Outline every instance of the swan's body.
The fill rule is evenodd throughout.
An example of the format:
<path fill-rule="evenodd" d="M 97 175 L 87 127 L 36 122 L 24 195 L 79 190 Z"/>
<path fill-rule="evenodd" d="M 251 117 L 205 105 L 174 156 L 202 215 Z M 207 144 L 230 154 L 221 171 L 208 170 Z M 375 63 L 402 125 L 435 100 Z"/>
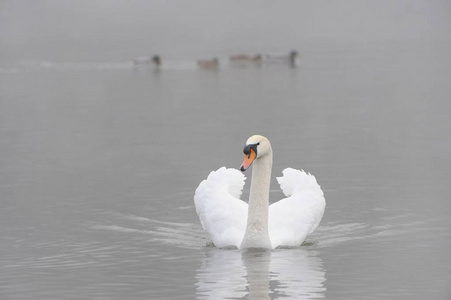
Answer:
<path fill-rule="evenodd" d="M 277 178 L 282 190 L 287 197 L 269 206 L 269 192 L 272 163 L 272 150 L 269 141 L 261 136 L 253 136 L 248 139 L 244 152 L 246 156 L 241 169 L 245 170 L 253 163 L 252 179 L 249 198 L 249 205 L 240 199 L 245 179 L 244 175 L 236 169 L 228 169 L 224 167 L 210 173 L 206 180 L 202 181 L 196 190 L 194 198 L 196 209 L 203 227 L 207 231 L 215 246 L 220 247 L 235 246 L 239 248 L 264 248 L 271 249 L 280 246 L 300 246 L 307 236 L 313 232 L 321 221 L 325 207 L 325 201 L 323 193 L 314 176 L 301 171 L 289 168 L 283 171 L 283 177 Z"/>

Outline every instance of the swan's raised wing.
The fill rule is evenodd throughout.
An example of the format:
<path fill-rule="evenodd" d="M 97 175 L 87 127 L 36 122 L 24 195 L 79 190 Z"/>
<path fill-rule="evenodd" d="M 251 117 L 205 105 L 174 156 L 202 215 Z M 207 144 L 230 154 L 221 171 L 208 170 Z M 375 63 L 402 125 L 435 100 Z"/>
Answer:
<path fill-rule="evenodd" d="M 202 181 L 195 192 L 194 199 L 196 210 L 203 228 L 207 231 L 209 235 L 216 247 L 221 247 L 234 246 L 239 247 L 243 238 L 245 232 L 247 219 L 247 203 L 239 199 L 245 182 L 245 176 L 239 171 L 235 169 L 227 169 L 224 166 L 216 171 L 212 171 L 206 180 Z"/>
<path fill-rule="evenodd" d="M 283 171 L 283 177 L 278 177 L 277 179 L 284 193 L 288 197 L 269 206 L 269 233 L 272 245 L 274 248 L 278 246 L 300 246 L 307 236 L 313 232 L 319 224 L 323 216 L 325 205 L 324 195 L 314 176 L 303 171 L 288 168 Z"/>

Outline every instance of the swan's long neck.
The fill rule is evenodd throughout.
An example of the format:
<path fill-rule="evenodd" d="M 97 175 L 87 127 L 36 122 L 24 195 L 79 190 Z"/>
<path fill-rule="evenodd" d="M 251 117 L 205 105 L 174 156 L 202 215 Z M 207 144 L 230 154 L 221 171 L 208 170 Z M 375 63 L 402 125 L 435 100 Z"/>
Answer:
<path fill-rule="evenodd" d="M 271 176 L 272 160 L 272 152 L 271 150 L 265 155 L 255 160 L 253 166 L 249 200 L 247 225 L 245 234 L 240 248 L 272 248 L 269 236 L 268 229 L 269 194 Z"/>

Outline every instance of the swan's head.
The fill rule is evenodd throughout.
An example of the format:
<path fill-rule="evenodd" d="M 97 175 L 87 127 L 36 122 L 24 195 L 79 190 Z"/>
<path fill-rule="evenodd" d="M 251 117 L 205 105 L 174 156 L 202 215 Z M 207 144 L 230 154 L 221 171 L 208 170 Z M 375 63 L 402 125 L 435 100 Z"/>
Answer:
<path fill-rule="evenodd" d="M 246 170 L 250 167 L 254 160 L 264 156 L 267 154 L 272 152 L 271 147 L 269 140 L 265 137 L 260 135 L 252 135 L 247 141 L 245 146 L 243 150 L 245 157 L 240 169 L 244 172 Z"/>

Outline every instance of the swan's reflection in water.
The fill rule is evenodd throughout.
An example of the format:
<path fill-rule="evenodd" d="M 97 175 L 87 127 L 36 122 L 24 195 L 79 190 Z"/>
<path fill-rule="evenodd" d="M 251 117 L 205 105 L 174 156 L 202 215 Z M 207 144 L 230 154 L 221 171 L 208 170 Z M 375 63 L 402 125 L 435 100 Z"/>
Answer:
<path fill-rule="evenodd" d="M 294 249 L 277 249 L 272 251 L 258 250 L 229 250 L 213 248 L 204 248 L 205 256 L 201 266 L 197 273 L 196 293 L 198 299 L 275 299 L 280 297 L 296 299 L 312 299 L 323 298 L 326 290 L 324 286 L 325 274 L 322 261 L 317 255 L 317 251 L 298 248 Z"/>

